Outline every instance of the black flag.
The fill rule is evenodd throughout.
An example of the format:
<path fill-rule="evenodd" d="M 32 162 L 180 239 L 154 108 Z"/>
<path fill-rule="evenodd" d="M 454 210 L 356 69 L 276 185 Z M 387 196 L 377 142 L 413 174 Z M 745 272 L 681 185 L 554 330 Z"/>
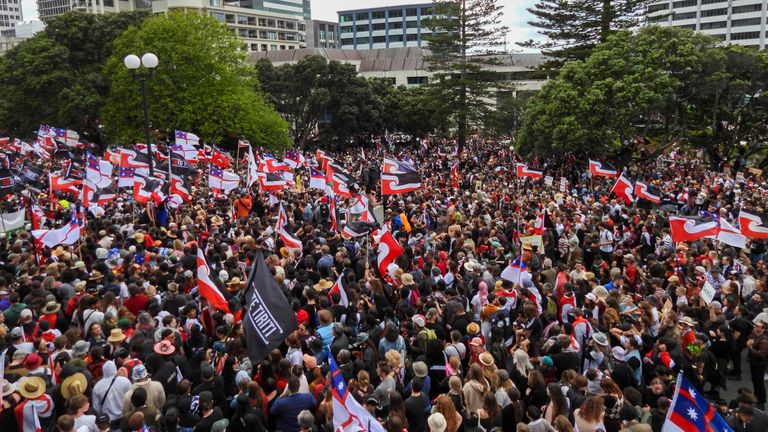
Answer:
<path fill-rule="evenodd" d="M 274 279 L 267 266 L 261 253 L 258 253 L 246 286 L 246 299 L 243 320 L 249 358 L 253 364 L 266 358 L 269 353 L 283 342 L 297 327 L 296 316 L 286 298 Z"/>

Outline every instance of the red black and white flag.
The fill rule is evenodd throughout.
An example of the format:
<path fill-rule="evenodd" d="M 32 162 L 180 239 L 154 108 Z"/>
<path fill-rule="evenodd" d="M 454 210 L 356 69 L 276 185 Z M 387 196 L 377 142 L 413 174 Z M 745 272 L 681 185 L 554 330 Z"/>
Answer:
<path fill-rule="evenodd" d="M 277 174 L 270 173 L 258 172 L 256 174 L 260 187 L 262 191 L 278 191 L 282 190 L 288 186 L 288 182 L 281 176 Z"/>
<path fill-rule="evenodd" d="M 381 276 L 388 279 L 387 268 L 396 259 L 405 252 L 404 251 L 398 242 L 387 228 L 382 228 L 374 238 L 378 243 L 377 249 L 378 253 L 377 258 L 377 267 Z"/>
<path fill-rule="evenodd" d="M 416 171 L 416 167 L 411 163 L 406 161 L 402 161 L 392 158 L 386 158 L 386 156 L 383 160 L 382 171 L 384 173 L 396 174 L 397 173 L 407 173 Z"/>
<path fill-rule="evenodd" d="M 333 296 L 334 294 L 338 294 L 340 299 L 339 304 L 345 307 L 349 307 L 349 302 L 346 291 L 346 284 L 343 272 L 338 278 L 329 291 L 329 296 Z"/>
<path fill-rule="evenodd" d="M 295 236 L 288 226 L 289 222 L 287 213 L 281 204 L 276 225 L 276 230 L 281 240 L 285 246 L 295 251 L 300 252 L 303 250 L 303 243 Z"/>
<path fill-rule="evenodd" d="M 589 159 L 589 173 L 593 176 L 614 178 L 619 176 L 618 171 L 610 164 Z"/>
<path fill-rule="evenodd" d="M 191 202 L 192 197 L 190 192 L 183 178 L 176 175 L 172 175 L 171 178 L 170 189 L 169 191 L 170 195 L 175 195 L 179 197 L 183 202 Z"/>
<path fill-rule="evenodd" d="M 719 227 L 718 221 L 702 216 L 671 216 L 669 220 L 672 242 L 682 242 L 695 241 L 704 238 L 714 238 L 718 235 Z"/>
<path fill-rule="evenodd" d="M 381 181 L 382 195 L 392 195 L 408 193 L 418 190 L 421 186 L 421 180 L 420 175 L 416 172 L 410 172 L 406 173 L 381 173 Z"/>
<path fill-rule="evenodd" d="M 637 198 L 652 202 L 658 205 L 661 201 L 661 191 L 654 187 L 649 185 L 644 182 L 639 181 L 635 183 L 634 193 Z"/>
<path fill-rule="evenodd" d="M 635 200 L 633 192 L 634 188 L 632 182 L 622 174 L 618 178 L 611 191 L 611 192 L 621 199 L 627 204 L 631 204 Z"/>
<path fill-rule="evenodd" d="M 342 230 L 341 234 L 343 238 L 348 239 L 356 239 L 368 235 L 375 226 L 374 224 L 367 222 L 358 221 L 354 221 L 346 224 Z"/>
<path fill-rule="evenodd" d="M 751 213 L 742 210 L 739 214 L 739 227 L 742 234 L 748 238 L 755 239 L 768 239 L 768 214 Z"/>
<path fill-rule="evenodd" d="M 338 217 L 337 210 L 337 200 L 335 196 L 330 195 L 328 196 L 329 204 L 329 217 L 331 224 L 331 228 L 334 233 L 339 231 Z"/>
<path fill-rule="evenodd" d="M 516 163 L 516 171 L 517 177 L 523 178 L 525 177 L 529 177 L 535 180 L 543 178 L 544 174 L 543 171 L 539 171 L 531 169 L 524 163 Z"/>
<path fill-rule="evenodd" d="M 210 269 L 207 263 L 203 250 L 198 247 L 197 252 L 197 267 L 198 293 L 202 296 L 215 308 L 227 313 L 231 313 L 227 300 L 215 284 L 210 277 Z"/>

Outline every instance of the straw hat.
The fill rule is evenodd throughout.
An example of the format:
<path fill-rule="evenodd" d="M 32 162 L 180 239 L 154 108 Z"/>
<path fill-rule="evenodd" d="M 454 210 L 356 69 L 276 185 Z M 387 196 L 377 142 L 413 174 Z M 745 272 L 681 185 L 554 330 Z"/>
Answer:
<path fill-rule="evenodd" d="M 145 237 L 143 233 L 138 232 L 136 233 L 135 233 L 133 237 L 136 242 L 139 243 L 144 243 L 144 242 Z"/>
<path fill-rule="evenodd" d="M 473 322 L 471 322 L 471 323 L 467 325 L 467 333 L 470 334 L 476 334 L 480 331 L 480 327 L 477 323 Z"/>
<path fill-rule="evenodd" d="M 330 281 L 326 279 L 321 279 L 318 283 L 313 286 L 313 288 L 317 291 L 321 291 L 332 287 L 334 284 Z"/>
<path fill-rule="evenodd" d="M 412 274 L 408 273 L 403 273 L 400 279 L 404 285 L 414 285 L 414 280 Z"/>
<path fill-rule="evenodd" d="M 211 225 L 217 226 L 222 225 L 224 224 L 223 220 L 220 216 L 216 215 L 214 215 L 211 219 Z"/>
<path fill-rule="evenodd" d="M 531 251 L 532 250 L 532 246 L 531 242 L 527 241 L 525 241 L 522 246 L 523 250 Z"/>
<path fill-rule="evenodd" d="M 104 275 L 100 272 L 97 270 L 96 270 L 91 273 L 89 280 L 94 281 L 98 281 L 102 279 L 103 279 Z"/>
<path fill-rule="evenodd" d="M 483 352 L 483 353 L 479 355 L 479 360 L 482 365 L 487 366 L 493 366 L 495 361 L 491 353 L 487 352 Z"/>
<path fill-rule="evenodd" d="M 64 379 L 61 385 L 61 392 L 64 399 L 68 399 L 74 396 L 83 394 L 87 387 L 87 379 L 83 373 L 78 372 Z"/>
<path fill-rule="evenodd" d="M 46 386 L 45 382 L 41 377 L 35 376 L 27 376 L 20 379 L 17 384 L 17 389 L 22 396 L 28 399 L 34 399 L 45 393 Z M 3 386 L 3 393 L 5 393 L 5 386 Z M 66 395 L 65 398 L 69 398 Z"/>
<path fill-rule="evenodd" d="M 686 316 L 682 318 L 678 321 L 682 324 L 685 324 L 691 327 L 695 327 L 696 325 L 695 321 L 690 317 Z"/>
<path fill-rule="evenodd" d="M 111 330 L 110 335 L 107 340 L 110 343 L 116 343 L 121 342 L 126 339 L 125 335 L 124 335 L 122 330 L 120 328 L 116 328 Z"/>
<path fill-rule="evenodd" d="M 74 288 L 76 292 L 80 292 L 84 291 L 87 284 L 87 282 L 85 281 L 81 281 L 74 284 Z"/>
<path fill-rule="evenodd" d="M 227 283 L 227 286 L 239 286 L 244 284 L 246 282 L 242 281 L 239 277 L 233 277 L 229 283 Z"/>
<path fill-rule="evenodd" d="M 54 314 L 58 312 L 61 308 L 60 304 L 54 301 L 51 301 L 46 303 L 45 307 L 43 309 L 43 314 Z"/>
<path fill-rule="evenodd" d="M 279 250 L 280 253 L 283 258 L 289 258 L 291 255 L 291 250 L 287 247 L 283 246 L 285 247 L 281 247 Z"/>

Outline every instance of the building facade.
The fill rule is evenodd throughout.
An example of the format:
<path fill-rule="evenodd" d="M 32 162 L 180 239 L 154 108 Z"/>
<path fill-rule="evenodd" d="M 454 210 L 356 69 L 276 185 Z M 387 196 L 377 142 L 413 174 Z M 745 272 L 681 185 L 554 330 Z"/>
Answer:
<path fill-rule="evenodd" d="M 115 13 L 125 11 L 131 11 L 154 8 L 152 0 L 37 0 L 39 18 L 44 22 L 53 17 L 72 11 L 96 14 Z"/>
<path fill-rule="evenodd" d="M 370 49 L 416 47 L 427 47 L 425 36 L 432 33 L 425 24 L 425 20 L 433 15 L 434 7 L 433 3 L 419 4 L 341 11 L 337 12 L 338 14 L 341 37 L 341 49 Z"/>
<path fill-rule="evenodd" d="M 307 31 L 306 39 L 308 48 L 340 48 L 340 35 L 338 23 L 334 22 L 316 20 L 307 21 L 306 27 Z"/>
<path fill-rule="evenodd" d="M 15 28 L 10 30 L 4 30 L 0 32 L 0 56 L 5 55 L 10 50 L 25 40 L 33 36 L 45 28 L 45 24 L 37 18 L 30 18 L 16 24 Z"/>
<path fill-rule="evenodd" d="M 671 26 L 685 28 L 711 35 L 727 43 L 739 44 L 765 50 L 766 44 L 766 16 L 768 12 L 768 0 L 665 0 L 663 1 L 652 1 L 647 7 L 647 23 L 652 25 Z"/>
<path fill-rule="evenodd" d="M 226 3 L 245 8 L 252 9 L 263 12 L 274 13 L 285 15 L 290 15 L 305 21 L 311 19 L 311 9 L 310 0 L 239 0 L 241 1 L 229 2 Z"/>
<path fill-rule="evenodd" d="M 21 4 L 21 0 L 0 0 L 0 34 L 5 31 L 13 31 L 17 23 L 22 21 L 23 17 Z"/>

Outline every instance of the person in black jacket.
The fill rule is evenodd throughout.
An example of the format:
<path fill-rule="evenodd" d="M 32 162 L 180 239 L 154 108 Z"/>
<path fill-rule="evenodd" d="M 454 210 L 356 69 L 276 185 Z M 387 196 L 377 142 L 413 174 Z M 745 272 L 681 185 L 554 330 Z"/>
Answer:
<path fill-rule="evenodd" d="M 201 392 L 207 391 L 212 394 L 215 405 L 223 412 L 226 408 L 226 399 L 224 382 L 221 376 L 215 374 L 212 366 L 208 364 L 204 364 L 201 368 L 201 381 L 192 391 L 193 396 L 202 394 Z"/>

